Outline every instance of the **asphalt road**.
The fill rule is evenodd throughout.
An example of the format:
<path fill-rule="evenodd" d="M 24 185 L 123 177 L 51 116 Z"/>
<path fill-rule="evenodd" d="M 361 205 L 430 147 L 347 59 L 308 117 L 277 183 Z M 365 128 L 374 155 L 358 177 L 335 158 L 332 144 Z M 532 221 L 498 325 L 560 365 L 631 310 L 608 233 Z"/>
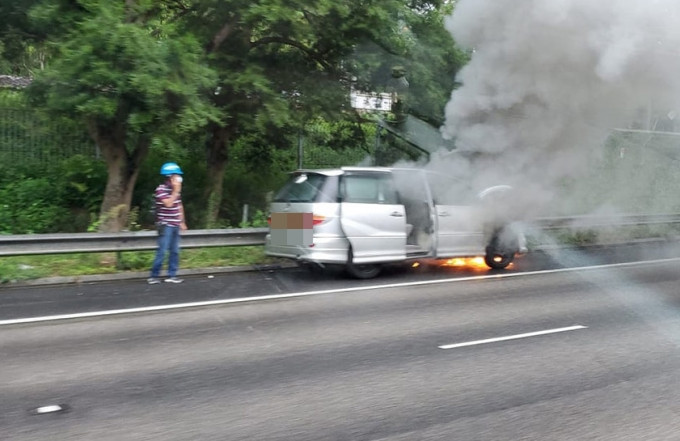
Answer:
<path fill-rule="evenodd" d="M 146 275 L 136 279 L 106 280 L 84 283 L 36 285 L 0 285 L 0 322 L 22 318 L 36 318 L 60 315 L 83 314 L 95 314 L 100 311 L 113 311 L 155 307 L 177 304 L 226 301 L 253 297 L 322 290 L 341 290 L 361 287 L 510 274 L 607 264 L 654 260 L 680 257 L 680 242 L 665 241 L 579 249 L 558 248 L 530 253 L 517 259 L 509 269 L 497 271 L 491 270 L 484 265 L 479 266 L 445 267 L 422 265 L 416 269 L 409 265 L 388 267 L 378 278 L 369 280 L 357 280 L 349 279 L 341 273 L 315 274 L 299 268 L 279 268 L 265 267 L 255 268 L 251 271 L 192 275 L 184 277 L 186 282 L 180 285 L 163 284 L 150 286 L 146 284 Z"/>
<path fill-rule="evenodd" d="M 514 440 L 680 440 L 680 350 L 680 262 L 670 255 L 647 249 L 638 254 L 627 250 L 524 257 L 511 271 L 489 273 L 466 269 L 431 271 L 394 270 L 378 280 L 353 282 L 340 278 L 325 278 L 291 270 L 197 277 L 156 291 L 138 281 L 65 286 L 12 288 L 0 290 L 0 303 L 5 322 L 0 327 L 0 440 L 20 440 Z M 137 305 L 179 304 L 189 299 L 238 299 L 251 296 L 251 300 L 171 309 L 54 320 L 55 311 L 106 311 L 138 299 Z M 41 322 L 11 325 L 7 320 L 27 317 L 29 303 L 40 312 Z M 616 264 L 642 255 L 665 260 L 643 264 Z M 580 267 L 604 261 L 615 265 L 588 269 Z"/>

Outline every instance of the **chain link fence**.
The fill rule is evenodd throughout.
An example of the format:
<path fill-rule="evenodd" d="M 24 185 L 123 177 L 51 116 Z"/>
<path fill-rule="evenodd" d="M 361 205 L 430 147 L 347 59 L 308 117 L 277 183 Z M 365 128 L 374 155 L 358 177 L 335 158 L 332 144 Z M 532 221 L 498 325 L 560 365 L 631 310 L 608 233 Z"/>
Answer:
<path fill-rule="evenodd" d="M 32 109 L 0 107 L 0 157 L 5 163 L 20 164 L 34 163 L 47 164 L 79 154 L 96 156 L 98 152 L 94 144 L 85 130 L 64 118 L 55 117 L 49 118 Z"/>

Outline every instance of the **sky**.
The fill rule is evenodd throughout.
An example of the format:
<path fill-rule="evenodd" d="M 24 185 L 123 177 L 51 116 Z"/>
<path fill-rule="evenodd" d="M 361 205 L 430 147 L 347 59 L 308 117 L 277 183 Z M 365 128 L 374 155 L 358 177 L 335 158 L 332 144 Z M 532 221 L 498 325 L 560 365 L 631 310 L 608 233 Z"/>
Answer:
<path fill-rule="evenodd" d="M 453 91 L 445 110 L 445 121 L 441 129 L 445 137 L 455 139 L 458 150 L 488 153 L 473 162 L 442 152 L 431 164 L 451 170 L 451 163 L 460 164 L 461 173 L 470 173 L 477 185 L 506 183 L 527 189 L 526 195 L 534 202 L 549 203 L 558 184 L 583 173 L 601 156 L 603 144 L 614 128 L 655 128 L 655 122 L 676 117 L 672 110 L 680 108 L 680 2 L 676 0 L 458 0 L 453 14 L 444 23 L 458 45 L 472 52 L 471 60 L 456 76 L 460 86 Z"/>

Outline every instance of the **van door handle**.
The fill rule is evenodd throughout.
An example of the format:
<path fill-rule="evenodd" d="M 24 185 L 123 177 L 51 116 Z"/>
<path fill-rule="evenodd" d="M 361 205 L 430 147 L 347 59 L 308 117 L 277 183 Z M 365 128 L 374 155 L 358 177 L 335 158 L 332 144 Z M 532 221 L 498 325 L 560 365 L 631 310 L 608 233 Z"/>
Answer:
<path fill-rule="evenodd" d="M 447 212 L 440 212 L 438 215 L 441 217 L 447 217 L 451 215 Z"/>
<path fill-rule="evenodd" d="M 390 216 L 397 217 L 402 217 L 405 215 L 397 211 L 395 211 L 391 213 Z"/>

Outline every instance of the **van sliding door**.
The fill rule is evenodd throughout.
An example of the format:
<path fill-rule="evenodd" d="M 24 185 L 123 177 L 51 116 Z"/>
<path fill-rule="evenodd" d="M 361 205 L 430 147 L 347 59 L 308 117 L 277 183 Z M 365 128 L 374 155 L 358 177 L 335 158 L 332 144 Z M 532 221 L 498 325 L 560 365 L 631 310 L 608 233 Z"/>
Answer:
<path fill-rule="evenodd" d="M 393 183 L 391 174 L 387 172 L 349 172 L 341 177 L 341 226 L 352 247 L 353 259 L 354 263 L 369 263 L 405 260 L 406 256 L 406 222 L 404 206 L 399 203 Z"/>
<path fill-rule="evenodd" d="M 451 176 L 440 173 L 428 173 L 427 178 L 433 198 L 435 219 L 436 256 L 442 258 L 469 255 L 482 255 L 485 247 L 484 240 L 483 227 L 485 220 L 479 206 L 479 200 L 466 182 Z"/>
<path fill-rule="evenodd" d="M 484 238 L 482 230 L 483 219 L 480 218 L 480 213 L 477 207 L 472 206 L 454 205 L 436 205 L 437 229 L 437 239 L 436 256 L 442 258 L 463 255 L 483 255 L 484 251 Z"/>

